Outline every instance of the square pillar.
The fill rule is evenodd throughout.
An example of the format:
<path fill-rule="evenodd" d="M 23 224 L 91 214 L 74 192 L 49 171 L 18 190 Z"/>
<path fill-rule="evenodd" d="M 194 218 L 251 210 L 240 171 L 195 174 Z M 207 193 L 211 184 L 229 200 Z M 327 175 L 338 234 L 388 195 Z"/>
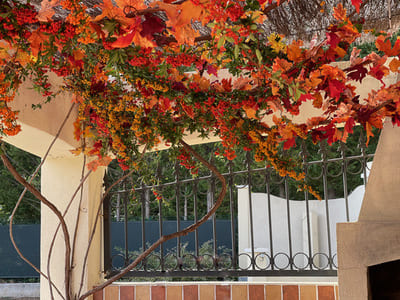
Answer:
<path fill-rule="evenodd" d="M 102 191 L 104 168 L 100 168 L 92 173 L 83 185 L 82 200 L 80 190 L 73 200 L 65 217 L 70 237 L 71 248 L 74 242 L 74 232 L 77 230 L 72 270 L 71 286 L 73 299 L 78 292 L 82 283 L 82 293 L 103 281 L 103 273 L 102 217 L 100 215 L 86 264 L 82 281 L 83 261 L 100 203 Z M 49 157 L 41 168 L 41 191 L 44 196 L 57 207 L 60 212 L 64 213 L 80 183 L 84 160 L 82 156 L 70 157 Z M 57 216 L 46 206 L 42 203 L 41 212 L 41 269 L 43 273 L 47 274 L 48 255 L 51 243 L 59 223 Z M 51 278 L 61 292 L 65 294 L 65 251 L 64 236 L 60 226 L 57 234 L 53 248 L 49 266 Z M 40 299 L 51 299 L 49 284 L 45 278 L 41 277 Z M 61 298 L 53 288 L 53 295 L 56 300 Z"/>

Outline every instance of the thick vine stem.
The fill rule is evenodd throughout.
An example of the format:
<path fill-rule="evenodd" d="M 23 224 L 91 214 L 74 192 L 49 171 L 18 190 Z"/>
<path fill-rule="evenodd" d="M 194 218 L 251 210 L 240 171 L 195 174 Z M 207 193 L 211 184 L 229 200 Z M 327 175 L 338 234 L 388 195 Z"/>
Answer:
<path fill-rule="evenodd" d="M 45 205 L 56 215 L 59 220 L 61 224 L 64 236 L 65 248 L 65 283 L 66 299 L 69 300 L 70 298 L 70 261 L 71 249 L 69 232 L 65 221 L 61 213 L 53 203 L 48 200 L 34 187 L 23 178 L 14 167 L 9 160 L 4 152 L 0 152 L 0 157 L 3 162 L 4 166 L 8 169 L 15 179 Z"/>
<path fill-rule="evenodd" d="M 126 267 L 118 274 L 110 278 L 102 284 L 95 287 L 78 298 L 82 300 L 95 293 L 96 292 L 101 290 L 112 283 L 121 278 L 142 261 L 158 247 L 163 243 L 171 239 L 182 236 L 186 235 L 191 232 L 195 230 L 209 219 L 217 210 L 221 204 L 226 194 L 227 188 L 226 180 L 222 174 L 218 170 L 215 166 L 211 164 L 195 151 L 192 147 L 182 140 L 180 140 L 180 144 L 194 157 L 198 160 L 212 172 L 221 182 L 222 188 L 218 197 L 216 201 L 212 207 L 200 220 L 193 224 L 180 231 L 178 231 L 172 234 L 162 236 L 154 243 L 137 257 L 133 262 Z"/>

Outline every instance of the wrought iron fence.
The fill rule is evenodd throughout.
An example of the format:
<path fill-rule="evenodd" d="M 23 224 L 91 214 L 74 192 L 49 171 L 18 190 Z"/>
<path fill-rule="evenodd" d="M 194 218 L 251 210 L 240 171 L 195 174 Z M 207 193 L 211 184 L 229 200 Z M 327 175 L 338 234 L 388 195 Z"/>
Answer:
<path fill-rule="evenodd" d="M 227 179 L 228 191 L 223 204 L 210 220 L 188 235 L 164 243 L 138 266 L 127 274 L 128 277 L 231 277 L 258 276 L 337 276 L 336 241 L 336 223 L 357 220 L 363 192 L 377 141 L 377 136 L 366 146 L 363 132 L 358 128 L 355 135 L 344 144 L 340 142 L 329 146 L 324 143 L 314 145 L 311 141 L 300 141 L 298 146 L 284 154 L 299 162 L 299 167 L 305 172 L 307 183 L 321 195 L 322 200 L 316 200 L 306 191 L 298 191 L 296 183 L 288 177 L 280 177 L 272 168 L 261 165 L 253 160 L 251 153 L 239 152 L 237 158 L 232 161 L 227 161 L 221 157 L 213 155 L 219 144 L 208 144 L 195 147 L 203 156 L 210 155 L 210 160 Z M 221 188 L 215 175 L 200 166 L 198 175 L 194 177 L 182 166 L 165 158 L 169 155 L 165 152 L 151 153 L 148 158 L 153 167 L 157 184 L 147 185 L 139 180 L 141 174 L 136 174 L 125 181 L 104 202 L 105 270 L 107 275 L 114 274 L 134 259 L 153 242 L 163 235 L 178 231 L 200 219 L 214 202 Z M 115 171 L 109 170 L 111 178 Z"/>

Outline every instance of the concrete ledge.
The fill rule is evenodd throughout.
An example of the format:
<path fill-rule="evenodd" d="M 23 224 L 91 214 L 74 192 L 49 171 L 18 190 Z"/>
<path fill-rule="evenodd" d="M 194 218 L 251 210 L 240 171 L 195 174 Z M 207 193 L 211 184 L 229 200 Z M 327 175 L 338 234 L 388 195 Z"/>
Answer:
<path fill-rule="evenodd" d="M 40 296 L 40 284 L 38 283 L 1 283 L 0 286 L 0 299 L 30 299 L 39 298 Z"/>

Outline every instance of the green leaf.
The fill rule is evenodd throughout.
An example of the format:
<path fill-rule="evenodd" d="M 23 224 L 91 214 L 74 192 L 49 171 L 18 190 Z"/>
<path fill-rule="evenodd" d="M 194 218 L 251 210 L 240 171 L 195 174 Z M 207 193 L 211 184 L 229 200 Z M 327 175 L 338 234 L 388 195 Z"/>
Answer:
<path fill-rule="evenodd" d="M 225 36 L 222 36 L 219 40 L 217 44 L 217 47 L 220 48 L 224 45 L 225 41 Z"/>
<path fill-rule="evenodd" d="M 237 43 L 234 48 L 234 55 L 235 59 L 238 59 L 239 55 L 239 46 Z"/>
<path fill-rule="evenodd" d="M 234 39 L 231 37 L 227 36 L 226 39 L 227 41 L 233 44 L 235 43 Z"/>
<path fill-rule="evenodd" d="M 257 49 L 255 50 L 256 54 L 259 64 L 263 63 L 262 62 L 262 58 L 263 60 L 262 55 L 259 49 Z"/>

